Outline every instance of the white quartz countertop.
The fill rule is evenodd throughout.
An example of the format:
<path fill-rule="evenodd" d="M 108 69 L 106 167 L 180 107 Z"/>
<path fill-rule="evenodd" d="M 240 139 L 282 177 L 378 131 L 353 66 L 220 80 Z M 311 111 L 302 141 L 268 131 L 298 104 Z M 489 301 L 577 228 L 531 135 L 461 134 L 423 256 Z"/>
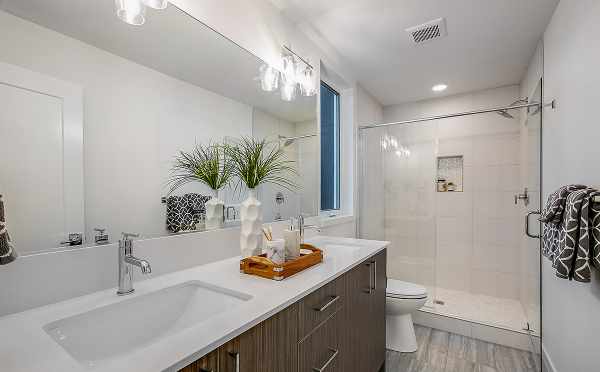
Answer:
<path fill-rule="evenodd" d="M 324 250 L 324 262 L 283 281 L 279 282 L 239 273 L 239 257 L 232 258 L 168 274 L 134 283 L 135 293 L 129 296 L 120 297 L 115 294 L 115 289 L 106 290 L 54 304 L 6 316 L 0 318 L 0 370 L 4 372 L 75 371 L 100 371 L 129 372 L 176 371 L 232 339 L 346 272 L 368 258 L 388 247 L 389 242 L 327 237 L 315 237 L 307 241 Z M 52 322 L 169 287 L 189 281 L 200 281 L 251 295 L 251 299 L 178 333 L 160 338 L 154 342 L 117 357 L 99 362 L 93 366 L 81 364 L 47 334 L 43 327 Z M 152 262 L 155 267 L 161 262 Z"/>

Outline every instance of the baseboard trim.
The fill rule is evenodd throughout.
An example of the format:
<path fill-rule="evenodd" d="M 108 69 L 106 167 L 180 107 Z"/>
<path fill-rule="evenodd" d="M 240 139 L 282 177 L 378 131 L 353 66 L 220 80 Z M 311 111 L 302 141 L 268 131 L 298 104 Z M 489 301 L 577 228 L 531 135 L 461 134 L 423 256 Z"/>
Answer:
<path fill-rule="evenodd" d="M 502 345 L 527 351 L 533 352 L 530 335 L 520 332 L 512 331 L 492 326 L 485 325 L 430 312 L 421 310 L 413 314 L 413 322 L 420 325 L 477 339 L 484 341 Z"/>
<path fill-rule="evenodd" d="M 542 354 L 543 372 L 558 372 L 555 367 L 544 345 L 542 343 Z"/>

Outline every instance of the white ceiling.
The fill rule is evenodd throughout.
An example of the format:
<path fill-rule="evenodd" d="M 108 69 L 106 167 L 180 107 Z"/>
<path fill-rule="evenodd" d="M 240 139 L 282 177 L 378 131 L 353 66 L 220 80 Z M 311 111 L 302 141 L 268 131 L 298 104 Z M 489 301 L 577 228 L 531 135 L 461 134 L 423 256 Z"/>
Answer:
<path fill-rule="evenodd" d="M 331 45 L 347 60 L 361 85 L 377 98 L 383 105 L 388 105 L 520 83 L 529 62 L 559 0 L 319 0 L 270 0 L 278 7 L 316 42 L 324 41 Z M 443 16 L 447 19 L 448 37 L 419 46 L 413 45 L 405 29 Z M 434 94 L 430 88 L 437 83 L 446 83 L 449 87 L 443 94 Z"/>
<path fill-rule="evenodd" d="M 255 107 L 287 121 L 295 123 L 316 119 L 316 97 L 299 97 L 292 102 L 285 102 L 280 99 L 278 92 L 270 93 L 262 91 L 257 77 L 263 61 L 195 19 L 173 6 L 161 11 L 148 10 L 146 23 L 140 27 L 127 25 L 116 17 L 113 0 L 0 0 L 0 9 L 77 39 L 145 66 L 219 94 Z"/>

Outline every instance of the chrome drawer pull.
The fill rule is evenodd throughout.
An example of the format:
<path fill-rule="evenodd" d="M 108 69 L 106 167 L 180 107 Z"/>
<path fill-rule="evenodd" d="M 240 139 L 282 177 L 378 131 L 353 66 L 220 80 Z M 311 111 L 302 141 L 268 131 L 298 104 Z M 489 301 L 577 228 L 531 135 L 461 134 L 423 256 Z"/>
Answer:
<path fill-rule="evenodd" d="M 240 372 L 240 354 L 236 352 L 229 352 L 229 356 L 235 359 L 235 372 Z"/>
<path fill-rule="evenodd" d="M 203 372 L 215 372 L 213 371 L 215 370 L 211 369 L 200 368 L 200 370 L 198 371 Z"/>
<path fill-rule="evenodd" d="M 340 296 L 330 296 L 330 300 L 326 303 L 320 307 L 314 308 L 312 309 L 318 312 L 322 312 L 324 311 L 339 300 L 340 298 Z"/>
<path fill-rule="evenodd" d="M 377 261 L 372 261 L 374 269 L 373 278 L 374 276 L 373 284 L 374 282 L 373 289 L 375 291 L 377 291 Z"/>
<path fill-rule="evenodd" d="M 372 267 L 371 263 L 367 263 L 366 265 L 369 269 L 369 284 L 368 289 L 365 290 L 365 293 L 372 294 L 373 289 L 372 278 Z"/>
<path fill-rule="evenodd" d="M 316 372 L 324 372 L 329 365 L 333 362 L 338 355 L 339 354 L 339 350 L 333 349 L 330 348 L 329 350 L 333 353 L 332 355 L 321 368 L 319 368 L 313 367 L 313 371 Z"/>

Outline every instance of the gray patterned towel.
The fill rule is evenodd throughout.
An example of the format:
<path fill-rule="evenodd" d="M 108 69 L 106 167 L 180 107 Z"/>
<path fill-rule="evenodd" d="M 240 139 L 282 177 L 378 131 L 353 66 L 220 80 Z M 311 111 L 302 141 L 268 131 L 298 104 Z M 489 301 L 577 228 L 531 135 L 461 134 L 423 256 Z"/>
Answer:
<path fill-rule="evenodd" d="M 7 230 L 5 217 L 4 204 L 4 200 L 2 195 L 0 195 L 0 265 L 4 265 L 9 263 L 13 261 L 17 258 L 17 254 L 11 241 Z"/>
<path fill-rule="evenodd" d="M 191 231 L 196 230 L 196 226 L 203 218 L 205 214 L 205 204 L 210 198 L 210 197 L 195 193 L 189 193 L 182 196 L 169 196 L 166 201 L 167 206 L 166 213 L 166 226 L 168 231 L 174 233 L 185 231 Z"/>
<path fill-rule="evenodd" d="M 543 209 L 539 220 L 543 223 L 552 223 L 556 225 L 560 224 L 562 220 L 562 215 L 564 211 L 567 197 L 571 192 L 582 189 L 587 187 L 583 185 L 568 185 L 560 188 L 551 194 L 550 195 L 546 204 Z"/>
<path fill-rule="evenodd" d="M 555 251 L 553 264 L 557 276 L 566 279 L 573 279 L 580 282 L 589 282 L 591 278 L 590 266 L 600 267 L 598 247 L 600 235 L 600 207 L 594 203 L 594 198 L 600 195 L 600 191 L 590 188 L 586 188 L 570 192 L 566 198 L 562 221 L 554 238 L 558 238 L 558 244 Z"/>

